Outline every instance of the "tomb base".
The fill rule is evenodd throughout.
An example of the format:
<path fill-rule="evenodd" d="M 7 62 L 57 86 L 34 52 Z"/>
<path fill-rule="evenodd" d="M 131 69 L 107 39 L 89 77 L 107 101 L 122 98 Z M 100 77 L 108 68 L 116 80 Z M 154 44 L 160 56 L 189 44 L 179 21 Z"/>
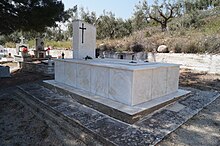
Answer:
<path fill-rule="evenodd" d="M 46 58 L 46 50 L 35 50 L 34 53 L 36 58 Z"/>
<path fill-rule="evenodd" d="M 90 107 L 110 116 L 127 123 L 132 124 L 136 122 L 142 118 L 142 117 L 147 115 L 179 99 L 179 98 L 183 98 L 188 96 L 190 92 L 188 91 L 182 90 L 180 89 L 175 92 L 162 97 L 139 104 L 134 106 L 130 106 L 116 101 L 99 96 L 87 91 L 84 91 L 56 81 L 54 80 L 50 80 L 48 81 L 44 81 L 44 86 L 54 91 L 70 96 L 75 100 L 80 103 Z"/>

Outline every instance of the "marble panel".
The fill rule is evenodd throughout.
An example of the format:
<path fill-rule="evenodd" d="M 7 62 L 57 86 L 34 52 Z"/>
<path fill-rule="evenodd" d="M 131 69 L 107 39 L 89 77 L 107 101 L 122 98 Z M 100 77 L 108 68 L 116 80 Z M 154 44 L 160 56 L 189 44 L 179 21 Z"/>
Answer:
<path fill-rule="evenodd" d="M 167 68 L 165 67 L 161 67 L 153 69 L 153 73 L 152 88 L 152 99 L 153 99 L 166 95 L 167 87 Z"/>
<path fill-rule="evenodd" d="M 141 103 L 151 100 L 151 92 L 152 82 L 152 78 L 153 70 L 152 69 L 150 70 L 142 70 L 134 71 L 133 89 L 132 92 L 133 90 L 132 97 L 133 95 L 132 101 L 132 105 L 140 104 Z"/>
<path fill-rule="evenodd" d="M 63 83 L 65 79 L 64 72 L 64 62 L 59 61 L 55 61 L 55 80 L 58 82 L 62 82 Z"/>
<path fill-rule="evenodd" d="M 124 70 L 114 69 L 110 69 L 109 87 L 109 97 L 110 99 L 118 101 L 125 104 L 130 105 L 132 104 L 132 90 L 131 92 L 133 78 L 132 71 Z"/>
<path fill-rule="evenodd" d="M 87 91 L 91 92 L 90 91 L 91 83 L 91 66 L 87 65 L 79 64 L 77 64 L 77 73 L 76 80 L 77 78 L 76 82 L 77 80 L 76 84 L 77 88 Z"/>
<path fill-rule="evenodd" d="M 109 76 L 109 70 L 110 70 L 109 68 L 99 67 L 92 67 L 91 72 L 91 92 L 97 95 L 99 95 L 107 98 L 108 96 L 108 92 Z"/>
<path fill-rule="evenodd" d="M 178 90 L 179 78 L 179 67 L 177 66 L 173 66 L 175 67 L 168 67 L 167 78 L 167 91 L 166 93 L 168 94 L 174 92 L 176 92 Z"/>
<path fill-rule="evenodd" d="M 64 80 L 65 84 L 75 87 L 76 87 L 76 77 L 77 77 L 76 73 L 77 69 L 77 65 L 72 63 L 67 62 L 64 64 L 64 68 L 65 82 Z"/>

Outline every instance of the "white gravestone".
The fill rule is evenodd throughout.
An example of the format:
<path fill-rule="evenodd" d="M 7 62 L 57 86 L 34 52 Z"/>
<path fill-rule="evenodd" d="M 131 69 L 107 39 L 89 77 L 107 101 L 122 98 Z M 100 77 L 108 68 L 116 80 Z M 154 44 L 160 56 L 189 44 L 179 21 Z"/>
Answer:
<path fill-rule="evenodd" d="M 82 59 L 86 57 L 87 56 L 94 58 L 95 58 L 96 40 L 96 27 L 90 24 L 84 22 L 80 20 L 77 20 L 73 21 L 73 58 L 76 59 Z"/>

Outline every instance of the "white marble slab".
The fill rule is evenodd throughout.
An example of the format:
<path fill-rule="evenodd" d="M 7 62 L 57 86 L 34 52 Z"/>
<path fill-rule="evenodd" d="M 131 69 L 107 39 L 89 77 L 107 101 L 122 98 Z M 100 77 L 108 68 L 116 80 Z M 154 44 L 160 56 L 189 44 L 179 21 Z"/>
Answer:
<path fill-rule="evenodd" d="M 154 69 L 153 68 L 152 85 L 152 99 L 153 99 L 166 95 L 167 89 L 167 68 L 165 67 L 159 67 Z"/>
<path fill-rule="evenodd" d="M 64 62 L 60 61 L 55 61 L 55 80 L 59 82 L 64 83 L 65 82 L 64 69 Z"/>
<path fill-rule="evenodd" d="M 131 70 L 129 71 L 138 70 L 153 69 L 161 67 L 165 67 L 180 66 L 176 64 L 160 63 L 151 63 L 140 61 L 137 64 L 129 63 L 131 61 L 127 60 L 126 62 L 120 59 L 115 59 L 115 61 L 114 61 L 107 59 L 94 59 L 90 60 L 80 59 L 56 59 L 62 62 L 70 62 L 74 63 L 87 65 L 94 66 L 98 66 L 112 68 L 124 70 Z"/>
<path fill-rule="evenodd" d="M 176 91 L 178 90 L 179 78 L 179 67 L 175 67 L 176 66 L 172 67 L 168 67 L 167 78 L 167 93 L 171 93 Z"/>
<path fill-rule="evenodd" d="M 121 102 L 125 104 L 131 105 L 132 103 L 132 88 L 133 76 L 131 71 L 122 70 L 116 69 L 110 69 L 109 84 L 109 97 L 110 99 L 115 100 Z"/>
<path fill-rule="evenodd" d="M 91 91 L 90 86 L 91 88 L 91 67 L 88 65 L 77 64 L 77 68 L 76 72 L 77 74 L 76 87 L 83 90 L 87 91 Z"/>
<path fill-rule="evenodd" d="M 76 73 L 77 69 L 76 67 L 78 66 L 76 64 L 68 63 L 64 63 L 64 78 L 65 78 L 64 82 L 68 85 L 75 87 L 76 87 L 77 71 Z"/>
<path fill-rule="evenodd" d="M 74 20 L 73 23 L 73 33 L 74 31 L 73 40 L 73 58 L 76 59 L 81 59 L 86 57 L 87 56 L 91 56 L 89 57 L 95 58 L 96 40 L 96 27 L 92 25 L 82 21 L 78 20 Z M 84 30 L 83 31 L 79 28 L 82 28 L 83 26 Z"/>
<path fill-rule="evenodd" d="M 148 101 L 152 99 L 152 84 L 153 70 L 151 69 L 149 70 L 145 70 L 135 71 L 134 74 L 134 79 L 135 79 L 133 83 L 132 102 L 133 105 L 139 104 L 145 102 L 143 101 Z"/>
<path fill-rule="evenodd" d="M 153 64 L 147 64 L 143 62 L 136 65 L 128 65 L 129 62 L 123 61 L 115 62 L 111 60 L 104 61 L 96 60 L 78 60 L 62 59 L 55 61 L 55 81 L 66 84 L 84 91 L 90 92 L 96 95 L 106 98 L 131 106 L 137 105 L 175 92 L 178 91 L 179 65 L 159 63 Z"/>
<path fill-rule="evenodd" d="M 109 68 L 99 67 L 92 67 L 91 72 L 91 92 L 97 95 L 103 96 L 104 97 L 108 97 L 109 81 Z"/>

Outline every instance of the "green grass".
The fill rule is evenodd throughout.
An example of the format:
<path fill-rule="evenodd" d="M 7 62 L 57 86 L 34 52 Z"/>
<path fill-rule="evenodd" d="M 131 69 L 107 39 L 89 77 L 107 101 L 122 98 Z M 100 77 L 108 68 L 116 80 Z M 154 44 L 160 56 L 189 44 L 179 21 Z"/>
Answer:
<path fill-rule="evenodd" d="M 45 43 L 46 46 L 44 47 L 48 46 L 52 46 L 54 48 L 64 49 L 68 49 L 72 48 L 72 42 L 70 41 L 50 41 L 46 40 Z"/>
<path fill-rule="evenodd" d="M 220 15 L 219 15 L 211 19 L 206 20 L 209 22 L 200 29 L 206 34 L 209 35 L 209 34 L 213 34 L 220 33 Z"/>

